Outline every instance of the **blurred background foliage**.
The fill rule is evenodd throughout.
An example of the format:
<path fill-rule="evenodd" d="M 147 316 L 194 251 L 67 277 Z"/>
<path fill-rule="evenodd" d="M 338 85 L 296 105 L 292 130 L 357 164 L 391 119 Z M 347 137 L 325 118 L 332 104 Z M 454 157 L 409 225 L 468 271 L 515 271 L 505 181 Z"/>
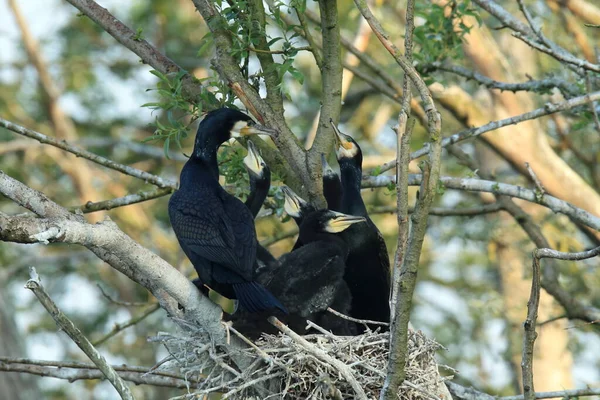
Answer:
<path fill-rule="evenodd" d="M 175 180 L 192 147 L 192 137 L 203 106 L 180 102 L 176 77 L 158 76 L 95 24 L 66 3 L 28 0 L 18 4 L 38 41 L 50 75 L 61 92 L 59 104 L 74 124 L 77 136 L 69 141 L 116 161 Z M 476 217 L 432 217 L 422 258 L 412 323 L 448 348 L 439 354 L 440 362 L 458 369 L 457 381 L 500 395 L 514 393 L 517 373 L 511 357 L 515 350 L 509 336 L 496 248 L 506 235 L 520 237 L 516 223 L 501 223 L 499 213 Z M 50 294 L 88 337 L 97 341 L 115 325 L 141 314 L 156 301 L 143 289 L 81 249 L 66 245 L 30 246 L 1 243 L 0 250 L 2 293 L 13 306 L 0 311 L 15 317 L 26 355 L 31 358 L 86 361 L 80 351 L 63 335 L 31 294 L 23 290 L 29 264 L 36 266 Z M 132 29 L 213 89 L 205 94 L 207 104 L 238 104 L 211 66 L 213 44 L 207 28 L 189 0 L 156 0 L 121 3 L 114 1 L 101 2 Z M 143 182 L 88 163 L 90 173 L 86 177 L 94 192 L 83 192 L 64 168 L 76 158 L 0 129 L 0 167 L 8 174 L 41 191 L 64 207 L 149 190 Z M 289 126 L 304 142 L 321 103 L 320 75 L 310 52 L 298 49 L 308 45 L 282 17 L 297 21 L 289 2 L 273 2 L 267 30 L 274 49 L 281 50 L 275 57 Z M 50 99 L 29 59 L 8 6 L 0 4 L 3 26 L 0 35 L 3 53 L 0 59 L 0 117 L 54 137 Z M 364 169 L 377 174 L 377 166 L 394 158 L 396 137 L 390 127 L 395 125 L 400 106 L 358 77 L 354 77 L 342 109 L 341 127 L 359 141 L 365 156 Z M 435 60 L 470 66 L 461 46 L 472 25 L 456 26 L 447 17 L 448 10 L 428 1 L 418 2 L 415 61 L 429 84 L 457 85 L 475 97 L 481 87 L 454 75 L 424 68 Z M 143 203 L 87 216 L 94 221 L 109 215 L 122 230 L 192 278 L 196 275 L 178 246 L 167 217 L 167 196 Z M 600 135 L 594 131 L 592 114 L 585 113 L 566 117 L 573 121 L 567 137 L 556 122 L 544 125 L 554 150 L 597 190 Z M 174 328 L 160 309 L 142 321 L 101 344 L 100 349 L 113 363 L 152 366 L 167 354 L 165 350 L 145 340 L 157 332 Z M 570 350 L 575 360 L 570 368 L 578 385 L 599 382 L 600 359 L 589 355 L 600 353 L 600 341 L 590 326 L 575 322 L 576 328 L 568 331 Z M 280 177 L 274 175 L 270 198 L 256 226 L 262 241 L 286 236 L 269 247 L 276 256 L 290 250 L 294 226 L 281 210 Z M 220 4 L 233 32 L 242 33 L 233 50 L 249 79 L 259 85 L 260 68 L 249 48 L 254 44 L 244 0 Z M 600 277 L 596 260 L 582 263 L 561 263 L 561 283 L 581 300 L 600 308 Z M 45 399 L 111 399 L 113 389 L 96 381 L 70 383 L 47 378 L 36 378 Z M 395 205 L 395 191 L 384 188 L 362 191 L 393 258 L 397 227 L 395 215 L 384 211 Z M 248 183 L 242 160 L 246 152 L 237 142 L 222 149 L 219 161 L 226 186 L 242 198 L 247 195 Z M 566 219 L 550 215 L 541 222 L 555 249 L 577 252 L 590 244 Z M 377 0 L 372 8 L 393 38 L 402 39 L 405 2 Z M 351 0 L 338 1 L 342 36 L 352 39 L 359 29 L 360 17 Z M 448 191 L 437 198 L 437 207 L 467 208 L 481 203 L 481 195 Z M 403 74 L 374 38 L 364 50 L 398 83 Z M 469 1 L 451 1 L 451 12 L 458 16 L 476 16 L 476 23 L 494 29 L 499 23 L 478 12 Z M 552 10 L 551 1 L 526 1 L 547 27 L 562 28 L 561 16 Z M 165 399 L 182 391 L 138 385 L 133 392 L 145 399 Z M 540 75 L 563 76 L 565 68 L 550 58 L 536 55 Z M 496 169 L 498 181 L 524 185 L 529 184 L 506 163 Z M 576 54 L 581 52 L 563 29 L 547 29 L 544 33 Z M 462 177 L 473 176 L 473 172 L 446 156 L 442 174 Z M 442 108 L 444 135 L 462 130 L 464 121 Z M 516 251 L 527 261 L 533 245 L 524 236 Z M 314 1 L 291 0 L 291 4 L 309 12 L 319 12 Z M 418 149 L 425 141 L 425 130 L 418 124 L 411 147 Z M 7 199 L 0 199 L 3 213 L 22 212 Z M 116 301 L 144 303 L 136 306 L 119 305 L 103 296 L 98 284 Z M 597 45 L 600 30 L 584 30 Z M 503 31 L 491 31 L 497 42 L 507 40 Z M 518 8 L 511 1 L 500 2 L 516 15 Z M 509 54 L 510 63 L 520 63 L 518 54 Z M 377 79 L 373 72 L 360 65 L 356 68 Z M 540 96 L 535 101 L 539 107 L 549 98 Z M 475 155 L 474 143 L 462 147 Z M 313 35 L 318 36 L 319 26 L 311 24 Z M 585 82 L 572 82 L 574 86 L 585 87 Z"/>

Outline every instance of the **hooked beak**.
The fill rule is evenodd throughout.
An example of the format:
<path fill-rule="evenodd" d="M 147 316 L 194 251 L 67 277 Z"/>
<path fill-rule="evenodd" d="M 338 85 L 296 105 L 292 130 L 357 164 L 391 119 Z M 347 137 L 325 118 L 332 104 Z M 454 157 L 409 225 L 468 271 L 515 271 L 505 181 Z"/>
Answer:
<path fill-rule="evenodd" d="M 302 205 L 306 203 L 305 201 L 296 194 L 288 187 L 284 185 L 281 187 L 285 197 L 284 204 L 284 209 L 287 214 L 294 218 L 297 218 L 301 216 L 301 209 Z"/>
<path fill-rule="evenodd" d="M 260 175 L 263 169 L 264 161 L 258 152 L 253 142 L 249 140 L 247 142 L 247 148 L 248 152 L 246 156 L 243 161 L 247 169 L 251 171 L 256 175 Z"/>
<path fill-rule="evenodd" d="M 354 216 L 332 211 L 334 217 L 328 220 L 326 226 L 326 230 L 331 233 L 338 233 L 343 231 L 349 227 L 354 224 L 359 223 L 366 221 L 365 217 Z"/>
<path fill-rule="evenodd" d="M 330 119 L 330 123 L 334 131 L 335 135 L 335 139 L 337 146 L 338 149 L 343 148 L 349 151 L 352 147 L 352 143 L 347 139 L 348 136 L 342 133 L 335 124 L 332 119 Z"/>
<path fill-rule="evenodd" d="M 268 136 L 273 137 L 277 134 L 277 130 L 258 124 L 253 124 L 255 125 L 247 126 L 245 127 L 240 130 L 240 135 L 242 136 L 263 134 Z"/>

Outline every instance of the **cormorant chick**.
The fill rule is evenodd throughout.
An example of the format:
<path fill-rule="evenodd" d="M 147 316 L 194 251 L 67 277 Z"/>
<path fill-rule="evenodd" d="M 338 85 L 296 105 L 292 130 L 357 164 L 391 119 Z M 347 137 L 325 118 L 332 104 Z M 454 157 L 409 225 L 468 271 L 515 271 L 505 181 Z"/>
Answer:
<path fill-rule="evenodd" d="M 312 205 L 304 200 L 288 187 L 284 185 L 282 188 L 284 195 L 284 209 L 287 214 L 293 218 L 299 229 L 305 217 L 309 214 L 316 211 L 316 208 Z M 299 235 L 296 242 L 291 250 L 295 250 L 301 247 L 303 243 Z"/>
<path fill-rule="evenodd" d="M 276 307 L 286 311 L 279 301 L 261 285 L 255 281 L 257 239 L 252 215 L 249 209 L 238 199 L 226 192 L 218 182 L 217 150 L 220 145 L 231 138 L 242 135 L 274 133 L 271 129 L 258 125 L 246 114 L 233 109 L 223 108 L 208 113 L 198 127 L 193 153 L 182 169 L 179 189 L 172 196 L 169 202 L 169 215 L 173 229 L 184 252 L 194 266 L 199 276 L 201 283 L 229 298 L 238 299 L 240 306 L 251 313 Z"/>
<path fill-rule="evenodd" d="M 384 239 L 376 226 L 368 216 L 361 194 L 362 166 L 362 153 L 360 147 L 351 137 L 340 132 L 336 126 L 332 123 L 333 128 L 336 134 L 336 154 L 340 168 L 342 189 L 341 212 L 352 215 L 363 216 L 368 223 L 348 228 L 342 235 L 349 248 L 345 278 L 352 295 L 352 307 L 350 315 L 355 318 L 389 322 L 390 316 L 389 302 L 390 284 L 390 263 Z"/>
<path fill-rule="evenodd" d="M 345 272 L 348 247 L 338 234 L 353 225 L 365 221 L 364 217 L 351 216 L 328 210 L 320 210 L 312 212 L 305 216 L 300 228 L 299 236 L 305 245 L 300 248 L 282 256 L 277 264 L 260 273 L 257 279 L 267 287 L 288 309 L 289 315 L 281 317 L 288 326 L 297 332 L 304 332 L 307 318 L 337 335 L 352 335 L 357 332 L 353 323 L 335 316 L 326 311 L 329 306 L 347 315 L 350 309 L 350 292 L 343 278 Z M 264 332 L 275 334 L 276 330 L 266 321 L 267 313 L 247 315 L 243 314 L 233 315 L 234 327 L 254 339 Z"/>
<path fill-rule="evenodd" d="M 341 209 L 342 188 L 340 178 L 336 172 L 331 168 L 326 159 L 325 154 L 321 154 L 323 179 L 322 180 L 323 184 L 323 194 L 327 202 L 327 208 L 334 211 L 340 211 Z"/>
<path fill-rule="evenodd" d="M 271 176 L 270 169 L 264 161 L 252 141 L 247 141 L 247 148 L 248 152 L 243 161 L 249 175 L 250 191 L 245 203 L 255 219 L 259 212 L 268 194 L 270 188 Z M 262 245 L 258 244 L 257 251 L 257 260 L 265 264 L 271 263 L 276 261 L 270 252 Z"/>

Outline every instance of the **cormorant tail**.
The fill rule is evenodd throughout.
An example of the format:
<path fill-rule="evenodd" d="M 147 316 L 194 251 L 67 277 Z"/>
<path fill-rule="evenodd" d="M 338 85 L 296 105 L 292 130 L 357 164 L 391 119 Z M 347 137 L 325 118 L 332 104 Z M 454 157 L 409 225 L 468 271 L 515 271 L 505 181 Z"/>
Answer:
<path fill-rule="evenodd" d="M 233 288 L 236 294 L 236 296 L 241 306 L 248 312 L 255 313 L 274 308 L 278 308 L 283 312 L 287 314 L 287 309 L 262 285 L 256 282 L 243 282 L 245 283 L 233 284 Z"/>

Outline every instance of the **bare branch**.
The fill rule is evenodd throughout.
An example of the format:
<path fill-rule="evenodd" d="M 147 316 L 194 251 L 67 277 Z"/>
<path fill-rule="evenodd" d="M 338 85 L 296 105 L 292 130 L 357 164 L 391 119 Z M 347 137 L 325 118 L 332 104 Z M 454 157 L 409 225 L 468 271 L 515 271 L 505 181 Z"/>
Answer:
<path fill-rule="evenodd" d="M 600 218 L 584 210 L 564 201 L 547 194 L 541 197 L 536 195 L 535 191 L 513 185 L 480 179 L 466 178 L 440 177 L 439 181 L 446 188 L 451 189 L 481 192 L 487 192 L 495 194 L 518 198 L 550 208 L 554 212 L 563 214 L 582 224 L 590 227 L 596 230 L 600 230 Z M 373 177 L 363 178 L 362 188 L 375 187 L 383 187 L 395 181 L 395 176 L 379 176 Z M 409 174 L 409 185 L 416 186 L 421 184 L 421 175 Z"/>
<path fill-rule="evenodd" d="M 73 382 L 79 380 L 87 380 L 106 379 L 105 375 L 100 371 L 96 365 L 89 363 L 67 362 L 53 362 L 25 359 L 13 359 L 6 357 L 0 357 L 0 371 L 26 373 L 41 376 L 63 379 Z M 156 371 L 149 373 L 150 368 L 120 365 L 112 365 L 111 367 L 117 372 L 121 379 L 135 383 L 137 385 L 142 384 L 165 387 L 172 387 L 181 389 L 194 388 L 198 386 L 195 382 L 187 380 L 186 377 L 160 371 Z"/>
<path fill-rule="evenodd" d="M 88 202 L 84 205 L 69 208 L 69 211 L 74 212 L 78 210 L 84 213 L 90 213 L 102 210 L 110 210 L 116 208 L 139 203 L 158 198 L 171 194 L 175 190 L 171 187 L 167 187 L 163 188 L 157 188 L 147 191 L 141 191 L 135 194 L 132 194 L 117 198 L 98 202 Z"/>
<path fill-rule="evenodd" d="M 546 191 L 541 182 L 530 165 L 528 161 L 527 163 L 526 161 L 525 166 L 530 177 L 534 183 L 537 191 L 538 191 L 540 196 L 543 196 L 546 192 Z"/>
<path fill-rule="evenodd" d="M 513 125 L 525 121 L 567 110 L 584 105 L 592 101 L 600 100 L 600 91 L 591 93 L 558 103 L 547 103 L 545 106 L 529 112 L 505 119 L 494 121 L 476 128 L 467 129 L 445 138 L 442 141 L 442 146 L 446 147 L 462 141 L 480 136 L 484 133 L 496 130 L 509 125 Z M 421 157 L 429 153 L 429 144 L 425 144 L 421 149 L 411 153 L 411 160 Z M 382 165 L 379 171 L 384 172 L 395 167 L 397 160 L 393 160 Z M 369 172 L 363 175 L 368 176 Z"/>
<path fill-rule="evenodd" d="M 85 15 L 91 19 L 120 43 L 138 56 L 145 63 L 164 74 L 177 73 L 184 71 L 181 67 L 160 52 L 153 46 L 124 24 L 107 10 L 92 0 L 66 0 L 72 5 Z M 182 79 L 184 94 L 190 102 L 200 102 L 200 95 L 203 89 L 201 85 L 194 77 L 189 74 L 185 74 Z"/>
<path fill-rule="evenodd" d="M 26 283 L 25 287 L 31 290 L 55 321 L 59 328 L 65 332 L 102 372 L 117 391 L 122 399 L 133 400 L 134 398 L 128 387 L 106 360 L 83 334 L 62 312 L 56 305 L 44 290 L 39 277 L 34 267 L 30 267 L 30 273 L 31 279 Z"/>
<path fill-rule="evenodd" d="M 501 211 L 504 209 L 502 204 L 495 202 L 496 203 L 486 204 L 470 208 L 430 208 L 429 215 L 444 217 L 450 217 L 455 216 L 459 217 L 470 216 L 476 216 Z M 393 213 L 397 213 L 397 206 L 380 206 L 378 207 L 374 207 L 369 210 L 369 214 Z M 410 207 L 408 210 L 409 215 L 414 212 L 414 207 Z"/>
<path fill-rule="evenodd" d="M 6 120 L 0 118 L 0 126 L 19 134 L 36 140 L 42 143 L 51 145 L 76 155 L 76 156 L 84 158 L 106 167 L 120 172 L 127 175 L 135 177 L 162 188 L 168 188 L 177 189 L 176 183 L 126 165 L 120 164 L 108 159 L 83 149 L 70 145 L 64 140 L 60 141 L 37 132 L 18 125 Z"/>
<path fill-rule="evenodd" d="M 126 329 L 142 321 L 160 308 L 160 304 L 156 303 L 139 315 L 130 319 L 130 320 L 123 323 L 116 323 L 110 332 L 98 339 L 94 341 L 93 345 L 98 346 L 102 344 L 109 339 Z"/>
<path fill-rule="evenodd" d="M 426 70 L 434 69 L 453 73 L 462 77 L 473 80 L 486 87 L 492 89 L 497 89 L 503 91 L 513 91 L 511 92 L 523 91 L 546 92 L 553 88 L 559 89 L 568 99 L 576 96 L 580 93 L 574 89 L 573 85 L 563 79 L 554 77 L 517 83 L 509 83 L 496 81 L 478 72 L 470 70 L 464 67 L 440 62 L 435 62 L 421 67 Z"/>
<path fill-rule="evenodd" d="M 457 400 L 524 400 L 524 396 L 522 395 L 497 397 L 481 392 L 480 392 L 473 388 L 467 388 L 451 381 L 446 381 L 446 385 L 451 393 L 453 398 Z M 581 396 L 595 396 L 600 395 L 600 388 L 586 388 L 582 389 L 574 389 L 561 391 L 545 392 L 539 392 L 535 393 L 535 398 L 538 399 L 563 398 L 573 398 Z"/>
<path fill-rule="evenodd" d="M 150 305 L 152 303 L 146 302 L 128 302 L 117 300 L 111 297 L 104 289 L 101 284 L 97 283 L 97 286 L 101 292 L 101 293 L 108 301 L 117 305 L 128 307 L 141 307 Z"/>
<path fill-rule="evenodd" d="M 359 319 L 348 316 L 337 311 L 329 307 L 328 306 L 327 311 L 343 319 L 363 324 L 366 326 L 370 325 L 374 325 L 389 326 L 389 323 L 378 321 Z"/>
<path fill-rule="evenodd" d="M 600 246 L 587 251 L 571 253 L 558 251 L 547 248 L 543 248 L 537 249 L 536 254 L 538 258 L 553 258 L 562 260 L 579 261 L 595 257 L 600 255 Z"/>
<path fill-rule="evenodd" d="M 533 372 L 534 344 L 537 337 L 536 328 L 540 298 L 540 263 L 536 253 L 534 250 L 532 265 L 533 273 L 531 291 L 529 300 L 527 304 L 527 317 L 524 323 L 524 329 L 525 333 L 523 337 L 522 362 L 521 360 L 523 386 L 523 394 L 525 400 L 534 400 L 535 396 Z"/>

